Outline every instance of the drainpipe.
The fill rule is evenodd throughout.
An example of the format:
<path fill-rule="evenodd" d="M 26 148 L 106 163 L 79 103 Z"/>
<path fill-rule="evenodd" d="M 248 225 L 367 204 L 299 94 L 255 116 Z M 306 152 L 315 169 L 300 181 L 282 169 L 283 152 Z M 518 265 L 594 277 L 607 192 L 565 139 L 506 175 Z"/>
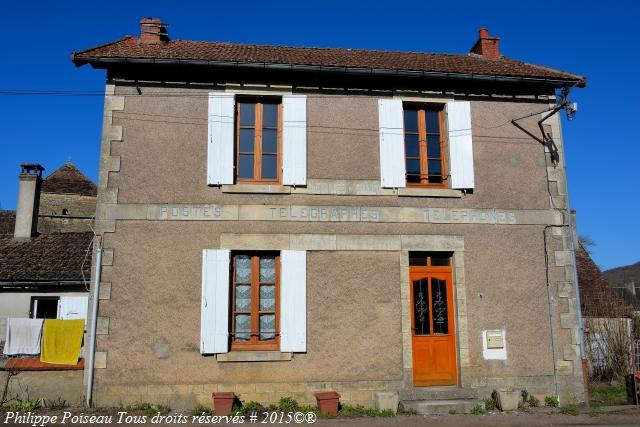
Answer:
<path fill-rule="evenodd" d="M 100 289 L 101 273 L 102 243 L 100 239 L 100 243 L 97 247 L 96 256 L 96 262 L 95 277 L 93 289 L 93 293 L 91 325 L 89 341 L 88 370 L 88 374 L 86 396 L 86 406 L 91 408 L 92 400 L 92 395 L 94 376 L 96 338 L 97 320 L 99 295 Z"/>

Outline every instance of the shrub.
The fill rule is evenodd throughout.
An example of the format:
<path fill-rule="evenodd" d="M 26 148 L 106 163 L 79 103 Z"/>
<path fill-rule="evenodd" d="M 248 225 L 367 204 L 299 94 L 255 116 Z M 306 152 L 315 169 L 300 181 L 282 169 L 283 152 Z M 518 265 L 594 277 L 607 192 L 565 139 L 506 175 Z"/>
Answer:
<path fill-rule="evenodd" d="M 192 410 L 191 408 L 190 414 L 194 416 L 207 415 L 213 415 L 213 410 L 209 407 L 205 406 L 201 404 L 197 404 Z"/>
<path fill-rule="evenodd" d="M 560 413 L 567 415 L 578 416 L 577 409 L 575 406 L 567 406 L 562 408 L 561 409 Z"/>
<path fill-rule="evenodd" d="M 547 396 L 544 398 L 545 404 L 545 406 L 550 407 L 557 407 L 559 406 L 559 402 L 556 396 Z"/>
<path fill-rule="evenodd" d="M 339 416 L 344 417 L 392 417 L 395 415 L 392 410 L 378 410 L 373 408 L 369 408 L 362 405 L 346 405 L 341 405 L 339 412 Z"/>
<path fill-rule="evenodd" d="M 57 399 L 51 400 L 44 400 L 44 406 L 49 409 L 58 410 L 63 409 L 69 406 L 65 400 L 59 397 Z"/>
<path fill-rule="evenodd" d="M 162 415 L 166 415 L 170 413 L 172 409 L 167 406 L 159 404 L 151 404 L 146 402 L 142 402 L 134 405 L 130 405 L 126 407 L 127 412 L 140 413 L 149 416 L 153 416 L 159 413 Z"/>
<path fill-rule="evenodd" d="M 488 399 L 484 399 L 484 401 L 485 407 L 487 411 L 491 411 L 496 409 L 496 400 L 492 398 L 486 398 Z"/>
<path fill-rule="evenodd" d="M 40 399 L 18 399 L 7 406 L 9 411 L 16 411 L 27 412 L 36 410 L 42 407 Z"/>
<path fill-rule="evenodd" d="M 534 396 L 532 395 L 530 395 L 528 400 L 527 401 L 530 407 L 539 407 L 540 403 L 540 400 Z"/>
<path fill-rule="evenodd" d="M 451 409 L 448 411 L 449 415 L 454 415 L 458 412 L 454 409 Z"/>
<path fill-rule="evenodd" d="M 292 397 L 286 396 L 288 397 L 284 397 L 280 398 L 278 405 L 278 409 L 283 412 L 287 413 L 288 412 L 296 412 L 299 410 L 299 406 L 297 401 Z"/>
<path fill-rule="evenodd" d="M 470 410 L 470 414 L 477 415 L 484 415 L 486 412 L 482 405 L 476 405 Z"/>
<path fill-rule="evenodd" d="M 246 403 L 243 403 L 241 408 L 239 412 L 243 415 L 248 416 L 254 413 L 260 414 L 266 410 L 264 406 L 257 402 L 253 401 L 250 401 Z"/>

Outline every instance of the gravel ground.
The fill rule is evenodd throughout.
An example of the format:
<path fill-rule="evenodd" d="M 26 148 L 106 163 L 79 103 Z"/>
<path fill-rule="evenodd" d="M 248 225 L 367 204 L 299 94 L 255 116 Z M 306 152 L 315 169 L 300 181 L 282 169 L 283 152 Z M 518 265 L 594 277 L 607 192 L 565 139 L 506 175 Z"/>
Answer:
<path fill-rule="evenodd" d="M 640 426 L 640 407 L 627 406 L 595 409 L 587 408 L 578 408 L 578 415 L 573 416 L 562 414 L 557 409 L 539 408 L 525 412 L 521 411 L 507 414 L 498 412 L 491 412 L 485 415 L 444 415 L 436 416 L 408 415 L 401 415 L 391 418 L 370 418 L 366 417 L 354 418 L 319 419 L 314 424 L 319 426 L 376 427 L 393 427 L 398 426 L 407 427 L 430 426 L 447 427 L 460 426 L 464 427 L 483 426 L 582 426 L 626 426 L 631 425 Z M 121 426 L 127 425 L 182 426 L 203 426 L 238 425 L 231 423 L 192 423 L 189 415 L 187 423 L 177 424 L 170 424 L 164 423 L 152 424 L 147 417 L 147 422 L 138 424 L 117 423 L 117 410 L 97 409 L 86 410 L 79 408 L 70 408 L 63 410 L 42 410 L 36 411 L 35 415 L 42 416 L 58 416 L 59 421 L 64 411 L 68 411 L 74 414 L 97 415 L 112 415 L 113 419 L 110 425 Z M 69 426 L 108 425 L 106 424 L 94 424 L 50 423 L 34 422 L 33 417 L 29 422 L 15 423 L 8 419 L 6 413 L 0 413 L 0 425 L 38 426 L 42 425 L 51 426 Z M 265 425 L 258 420 L 254 424 L 245 419 L 243 424 Z M 308 422 L 296 425 L 309 425 Z"/>

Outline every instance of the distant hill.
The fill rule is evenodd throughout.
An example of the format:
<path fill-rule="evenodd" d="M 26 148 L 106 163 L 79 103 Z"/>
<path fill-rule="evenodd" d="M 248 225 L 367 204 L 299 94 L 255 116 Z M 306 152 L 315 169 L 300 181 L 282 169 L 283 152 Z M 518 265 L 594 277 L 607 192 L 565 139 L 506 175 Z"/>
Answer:
<path fill-rule="evenodd" d="M 640 261 L 634 264 L 621 267 L 614 268 L 603 272 L 604 275 L 607 281 L 611 286 L 618 287 L 630 282 L 635 282 L 636 287 L 640 286 Z"/>

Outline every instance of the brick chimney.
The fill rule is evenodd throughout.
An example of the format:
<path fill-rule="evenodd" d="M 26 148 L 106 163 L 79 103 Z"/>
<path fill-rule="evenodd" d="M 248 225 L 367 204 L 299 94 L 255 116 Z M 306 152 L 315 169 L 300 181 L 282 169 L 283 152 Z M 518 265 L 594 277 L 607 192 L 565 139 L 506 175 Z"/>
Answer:
<path fill-rule="evenodd" d="M 166 42 L 170 39 L 168 37 L 167 24 L 163 23 L 160 18 L 144 18 L 140 20 L 140 34 L 139 43 L 161 43 Z"/>
<path fill-rule="evenodd" d="M 14 238 L 20 240 L 27 240 L 36 235 L 37 227 L 40 193 L 40 189 L 42 181 L 42 171 L 45 169 L 39 164 L 26 163 L 21 165 L 21 172 L 19 175 L 19 184 L 18 205 L 16 211 Z"/>
<path fill-rule="evenodd" d="M 479 38 L 469 52 L 480 55 L 486 59 L 500 59 L 501 57 L 499 50 L 499 43 L 500 39 L 497 37 L 490 36 L 487 28 L 484 27 L 479 30 Z"/>

